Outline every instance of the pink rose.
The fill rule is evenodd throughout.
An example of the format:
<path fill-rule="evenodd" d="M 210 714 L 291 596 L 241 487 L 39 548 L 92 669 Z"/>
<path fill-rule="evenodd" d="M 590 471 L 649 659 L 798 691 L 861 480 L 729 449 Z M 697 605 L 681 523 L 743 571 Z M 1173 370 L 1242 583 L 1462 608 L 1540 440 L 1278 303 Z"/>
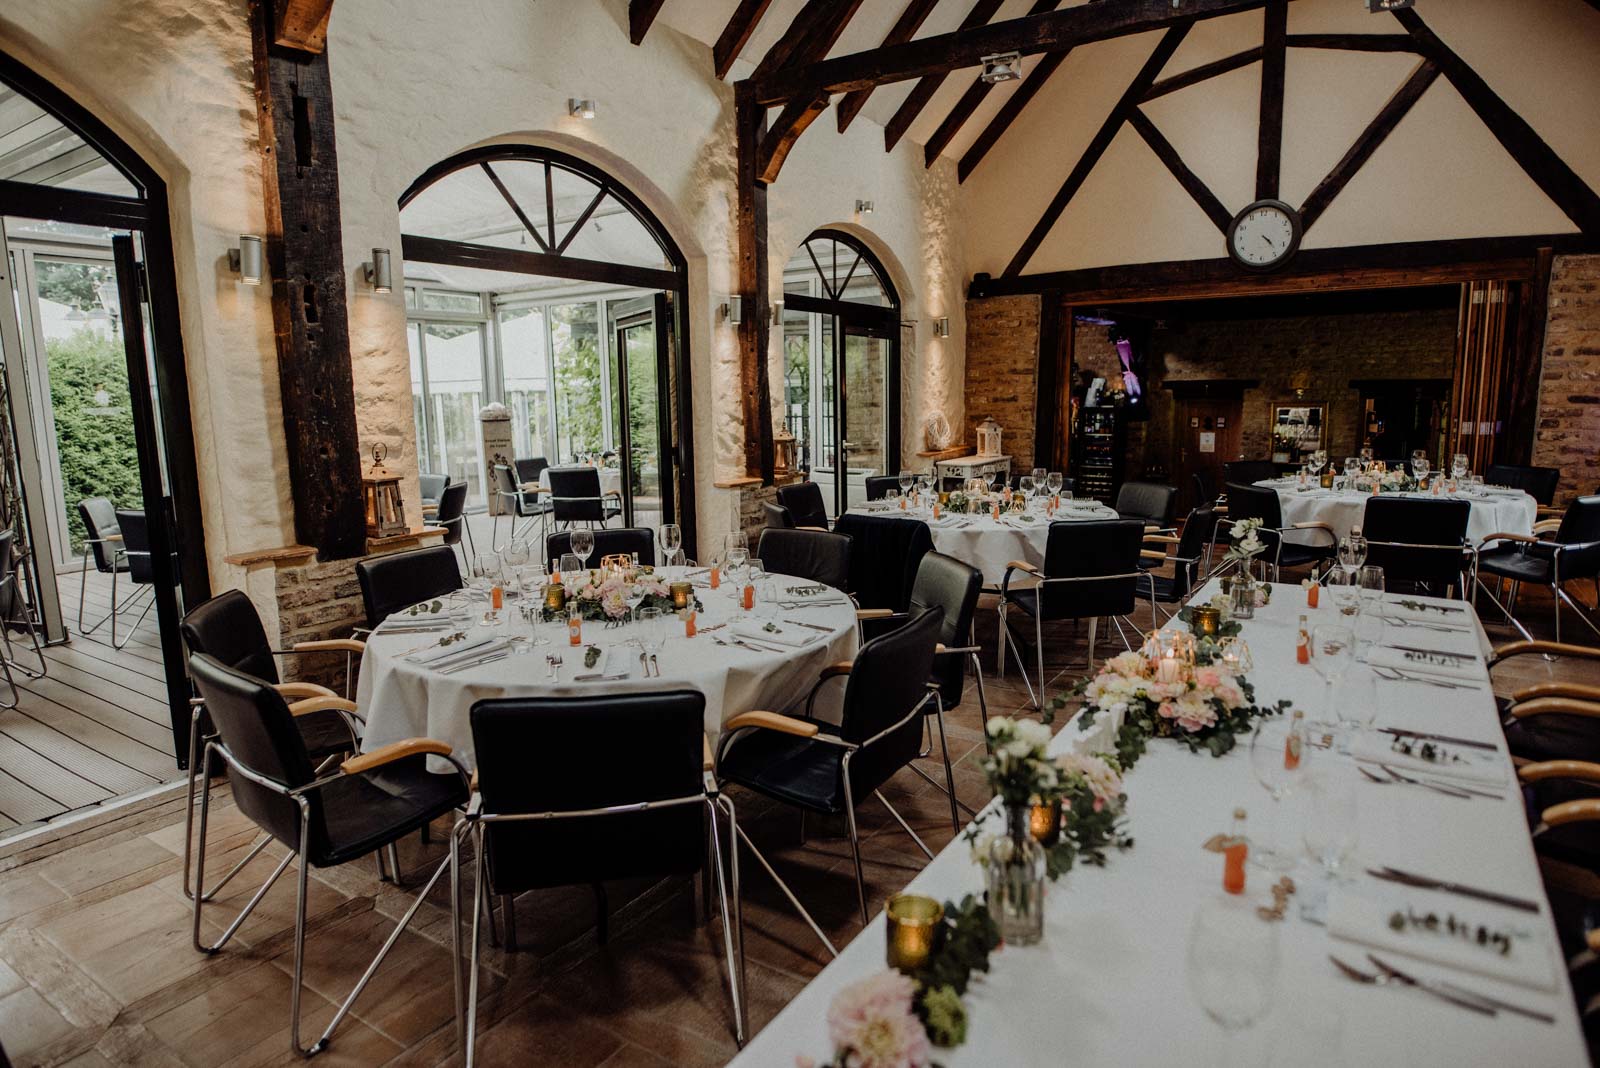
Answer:
<path fill-rule="evenodd" d="M 1202 668 L 1196 671 L 1195 680 L 1197 687 L 1205 689 L 1213 689 L 1219 686 L 1222 680 L 1221 674 L 1213 668 Z"/>
<path fill-rule="evenodd" d="M 1171 701 L 1163 701 L 1158 707 L 1157 712 L 1162 718 L 1171 719 L 1177 718 L 1178 714 L 1176 706 Z"/>

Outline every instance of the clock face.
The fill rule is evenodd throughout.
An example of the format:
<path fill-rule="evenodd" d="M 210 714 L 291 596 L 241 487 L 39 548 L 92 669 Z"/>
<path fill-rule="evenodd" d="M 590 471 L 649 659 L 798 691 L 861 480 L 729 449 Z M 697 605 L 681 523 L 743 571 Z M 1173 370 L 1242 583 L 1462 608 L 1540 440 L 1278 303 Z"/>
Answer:
<path fill-rule="evenodd" d="M 1253 270 L 1264 270 L 1276 267 L 1287 261 L 1297 249 L 1301 234 L 1301 224 L 1297 213 L 1285 203 L 1272 200 L 1262 200 L 1249 205 L 1235 217 L 1228 230 L 1227 239 L 1229 253 L 1240 265 Z"/>

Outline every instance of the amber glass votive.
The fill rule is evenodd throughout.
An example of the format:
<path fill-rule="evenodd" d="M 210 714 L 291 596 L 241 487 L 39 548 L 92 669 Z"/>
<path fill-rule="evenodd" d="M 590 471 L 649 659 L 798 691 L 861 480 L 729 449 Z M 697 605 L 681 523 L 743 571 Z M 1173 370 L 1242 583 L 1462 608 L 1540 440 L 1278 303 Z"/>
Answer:
<path fill-rule="evenodd" d="M 1031 806 L 1029 817 L 1029 829 L 1033 838 L 1045 847 L 1052 847 L 1059 839 L 1062 812 L 1061 801 L 1057 798 L 1047 803 L 1037 802 Z"/>
<path fill-rule="evenodd" d="M 693 588 L 690 582 L 673 582 L 669 587 L 674 610 L 682 610 L 689 606 Z"/>
<path fill-rule="evenodd" d="M 936 948 L 943 923 L 943 907 L 934 899 L 918 895 L 902 894 L 891 897 L 886 906 L 886 961 L 889 966 L 903 973 L 912 973 L 925 966 Z"/>
<path fill-rule="evenodd" d="M 1218 607 L 1206 605 L 1192 607 L 1191 612 L 1195 635 L 1214 638 L 1219 634 L 1221 622 L 1221 612 Z"/>
<path fill-rule="evenodd" d="M 566 600 L 566 593 L 564 585 L 559 582 L 552 582 L 545 588 L 544 602 L 545 608 L 551 612 L 558 613 L 564 611 Z"/>

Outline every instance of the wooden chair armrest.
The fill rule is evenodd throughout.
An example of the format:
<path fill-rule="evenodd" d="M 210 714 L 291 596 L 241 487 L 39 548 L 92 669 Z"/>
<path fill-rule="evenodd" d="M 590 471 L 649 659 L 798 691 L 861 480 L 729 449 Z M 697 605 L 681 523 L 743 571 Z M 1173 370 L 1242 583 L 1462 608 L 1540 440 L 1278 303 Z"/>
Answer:
<path fill-rule="evenodd" d="M 897 614 L 893 610 L 884 608 L 870 608 L 862 609 L 858 608 L 856 611 L 856 616 L 858 620 L 869 620 L 891 618 Z"/>
<path fill-rule="evenodd" d="M 1156 534 L 1145 534 L 1142 541 L 1162 544 L 1178 544 L 1182 540 L 1179 536 L 1161 533 Z"/>
<path fill-rule="evenodd" d="M 1572 698 L 1589 701 L 1600 701 L 1600 686 L 1566 682 L 1546 682 L 1529 686 L 1513 692 L 1511 696 L 1513 701 L 1518 703 L 1530 701 L 1541 698 Z"/>
<path fill-rule="evenodd" d="M 1563 514 L 1563 510 L 1552 505 L 1536 504 L 1536 515 L 1543 516 L 1559 516 Z"/>
<path fill-rule="evenodd" d="M 103 539 L 104 542 L 120 544 L 124 540 L 123 535 L 119 533 L 105 535 Z"/>
<path fill-rule="evenodd" d="M 774 712 L 763 710 L 751 710 L 735 716 L 725 725 L 725 729 L 730 731 L 746 727 L 756 727 L 768 729 L 803 737 L 813 737 L 819 733 L 819 725 Z"/>
<path fill-rule="evenodd" d="M 289 704 L 288 708 L 292 715 L 299 716 L 322 711 L 332 710 L 352 714 L 357 712 L 357 705 L 353 702 L 337 696 L 312 697 Z"/>
<path fill-rule="evenodd" d="M 337 693 L 327 687 L 309 682 L 293 681 L 274 684 L 274 689 L 281 695 L 287 698 L 339 697 Z"/>
<path fill-rule="evenodd" d="M 1007 563 L 1006 567 L 1009 569 L 1016 569 L 1037 577 L 1042 577 L 1042 573 L 1033 565 L 1021 561 L 1013 560 Z"/>
<path fill-rule="evenodd" d="M 1600 799 L 1583 799 L 1560 803 L 1543 811 L 1541 821 L 1545 827 L 1553 827 L 1570 823 L 1600 820 Z"/>
<path fill-rule="evenodd" d="M 1524 783 L 1531 783 L 1555 779 L 1570 779 L 1600 784 L 1600 764 L 1592 762 L 1575 760 L 1552 760 L 1524 765 L 1518 769 L 1518 778 Z"/>
<path fill-rule="evenodd" d="M 1509 710 L 1509 716 L 1518 720 L 1545 714 L 1562 714 L 1583 716 L 1600 719 L 1600 702 L 1590 702 L 1569 698 L 1543 697 L 1513 705 Z"/>
<path fill-rule="evenodd" d="M 1494 650 L 1489 662 L 1491 668 L 1502 661 L 1518 656 L 1531 654 L 1557 656 L 1573 656 L 1588 659 L 1600 659 L 1600 648 L 1541 640 L 1523 640 L 1511 642 Z"/>
<path fill-rule="evenodd" d="M 819 674 L 819 678 L 823 680 L 850 673 L 852 668 L 852 661 L 839 661 L 825 667 Z"/>
<path fill-rule="evenodd" d="M 828 528 L 811 525 L 798 525 L 793 529 L 800 530 L 829 533 Z"/>
<path fill-rule="evenodd" d="M 523 494 L 537 495 L 542 493 L 549 492 L 540 483 L 534 482 L 532 483 L 523 483 L 519 484 L 519 489 Z"/>
<path fill-rule="evenodd" d="M 1534 524 L 1532 530 L 1535 535 L 1547 533 L 1553 533 L 1559 530 L 1561 523 L 1561 518 L 1558 516 L 1542 520 Z"/>
<path fill-rule="evenodd" d="M 1503 532 L 1496 532 L 1481 538 L 1479 544 L 1480 548 L 1490 542 L 1501 540 L 1535 544 L 1542 544 L 1541 539 L 1532 536 Z"/>
<path fill-rule="evenodd" d="M 297 642 L 291 647 L 290 652 L 338 652 L 363 653 L 365 649 L 364 642 L 354 639 L 325 639 Z"/>
<path fill-rule="evenodd" d="M 703 771 L 710 772 L 714 770 L 714 759 L 708 738 L 702 735 L 703 749 Z"/>
<path fill-rule="evenodd" d="M 341 770 L 347 774 L 356 774 L 407 758 L 419 755 L 451 756 L 453 752 L 452 747 L 442 741 L 426 738 L 412 738 L 391 743 L 371 752 L 360 754 L 341 763 Z"/>
<path fill-rule="evenodd" d="M 1140 554 L 1141 558 L 1156 560 L 1167 560 L 1167 555 L 1165 552 L 1147 549 L 1141 549 Z"/>
<path fill-rule="evenodd" d="M 1336 534 L 1333 528 L 1328 523 L 1317 521 L 1307 521 L 1290 524 L 1286 529 L 1300 530 L 1315 529 L 1319 529 L 1327 532 L 1330 534 Z"/>
<path fill-rule="evenodd" d="M 430 504 L 424 503 L 421 507 L 421 511 L 425 515 L 437 514 L 439 507 L 437 504 Z"/>

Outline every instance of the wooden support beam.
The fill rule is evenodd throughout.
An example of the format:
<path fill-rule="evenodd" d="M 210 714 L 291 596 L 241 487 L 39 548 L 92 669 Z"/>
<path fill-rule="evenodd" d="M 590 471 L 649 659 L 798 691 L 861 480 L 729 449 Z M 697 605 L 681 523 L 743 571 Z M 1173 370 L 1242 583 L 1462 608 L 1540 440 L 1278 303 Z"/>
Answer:
<path fill-rule="evenodd" d="M 629 34 L 631 43 L 637 46 L 643 41 L 663 5 L 664 0 L 630 0 L 628 9 L 629 23 Z"/>
<path fill-rule="evenodd" d="M 762 141 L 757 158 L 757 175 L 759 181 L 769 184 L 775 181 L 789 153 L 801 135 L 828 107 L 829 99 L 824 95 L 812 101 L 793 101 L 785 106 Z"/>
<path fill-rule="evenodd" d="M 963 155 L 958 165 L 958 181 L 963 182 L 1004 134 L 1070 53 L 1060 52 L 1042 56 L 1020 85 L 1004 103 L 999 111 Z"/>
<path fill-rule="evenodd" d="M 1358 171 L 1367 161 L 1438 76 L 1439 68 L 1424 58 L 1406 81 L 1401 85 L 1328 174 L 1310 193 L 1300 209 L 1303 228 L 1308 231 Z"/>
<path fill-rule="evenodd" d="M 1287 47 L 1378 52 L 1418 52 L 1418 44 L 1407 34 L 1343 34 L 1331 33 L 1327 34 L 1288 34 L 1285 39 Z"/>
<path fill-rule="evenodd" d="M 910 41 L 939 0 L 910 0 L 899 18 L 884 39 L 881 47 L 888 47 Z M 837 106 L 839 132 L 843 133 L 865 105 L 872 91 L 871 87 L 847 93 Z"/>
<path fill-rule="evenodd" d="M 832 47 L 861 4 L 863 0 L 808 0 L 779 40 L 770 48 L 753 73 L 751 80 L 756 81 L 785 69 L 803 67 L 822 59 Z M 826 94 L 810 94 L 810 99 Z"/>
<path fill-rule="evenodd" d="M 927 75 L 920 80 L 893 115 L 885 128 L 885 148 L 891 151 L 942 85 L 950 72 L 946 70 Z M 1001 6 L 1001 0 L 977 0 L 955 32 L 962 33 L 987 24 Z"/>
<path fill-rule="evenodd" d="M 1132 112 L 1189 31 L 1193 23 L 1183 22 L 1170 27 L 1162 37 L 1088 145 L 1071 172 L 1004 271 L 1006 277 L 1020 274 Z M 1095 9 L 1073 8 L 1069 12 Z"/>
<path fill-rule="evenodd" d="M 406 260 L 531 275 L 548 275 L 603 284 L 651 289 L 674 289 L 682 283 L 680 277 L 671 270 L 592 260 L 549 252 L 538 252 L 523 248 L 494 246 L 407 234 L 402 234 L 402 255 Z"/>
<path fill-rule="evenodd" d="M 1146 102 L 1230 72 L 1260 60 L 1263 54 L 1263 47 L 1258 46 L 1196 67 L 1153 83 L 1141 102 Z"/>
<path fill-rule="evenodd" d="M 714 70 L 718 80 L 726 77 L 732 65 L 744 48 L 773 0 L 741 0 L 713 47 Z"/>
<path fill-rule="evenodd" d="M 772 482 L 774 462 L 772 418 L 768 369 L 770 268 L 768 261 L 767 185 L 757 175 L 759 151 L 766 134 L 765 108 L 756 100 L 747 81 L 736 86 L 737 193 L 736 230 L 738 245 L 738 288 L 745 306 L 739 327 L 741 410 L 743 414 L 746 475 L 762 478 L 763 484 Z"/>
<path fill-rule="evenodd" d="M 1221 233 L 1226 233 L 1231 220 L 1231 214 L 1199 177 L 1185 164 L 1176 150 L 1155 125 L 1141 110 L 1136 107 L 1128 114 L 1128 121 Z"/>
<path fill-rule="evenodd" d="M 1257 199 L 1276 199 L 1279 193 L 1284 101 L 1286 54 L 1287 0 L 1271 0 L 1265 11 L 1259 110 L 1257 171 L 1255 195 Z"/>
<path fill-rule="evenodd" d="M 297 542 L 315 547 L 323 560 L 361 556 L 365 550 L 365 519 L 348 324 L 333 103 L 327 54 L 285 49 L 276 44 L 275 7 L 271 0 L 251 0 L 250 8 L 272 301 L 288 465 Z"/>
<path fill-rule="evenodd" d="M 1422 54 L 1435 64 L 1513 158 L 1536 184 L 1588 237 L 1600 236 L 1600 198 L 1550 147 L 1531 126 L 1488 86 L 1484 79 L 1450 49 L 1422 20 L 1414 10 L 1398 10 L 1390 12 L 1416 41 Z"/>
<path fill-rule="evenodd" d="M 334 0 L 273 0 L 272 42 L 277 46 L 319 55 L 325 50 L 327 27 Z"/>
<path fill-rule="evenodd" d="M 1011 19 L 967 30 L 912 40 L 903 44 L 834 58 L 809 66 L 783 70 L 759 79 L 755 92 L 759 103 L 774 107 L 796 96 L 812 97 L 819 92 L 847 92 L 977 66 L 985 55 L 1014 51 L 1027 55 L 1064 51 L 1075 46 L 1259 8 L 1267 0 L 1187 0 L 1176 9 L 1170 0 L 1120 0 L 1116 3 L 1084 4 L 1040 15 Z"/>
<path fill-rule="evenodd" d="M 975 79 L 937 128 L 925 146 L 925 167 L 930 167 L 973 114 L 994 87 L 995 83 L 984 81 L 981 77 Z M 1058 0 L 1038 0 L 1029 12 L 1030 16 L 1054 10 Z"/>

